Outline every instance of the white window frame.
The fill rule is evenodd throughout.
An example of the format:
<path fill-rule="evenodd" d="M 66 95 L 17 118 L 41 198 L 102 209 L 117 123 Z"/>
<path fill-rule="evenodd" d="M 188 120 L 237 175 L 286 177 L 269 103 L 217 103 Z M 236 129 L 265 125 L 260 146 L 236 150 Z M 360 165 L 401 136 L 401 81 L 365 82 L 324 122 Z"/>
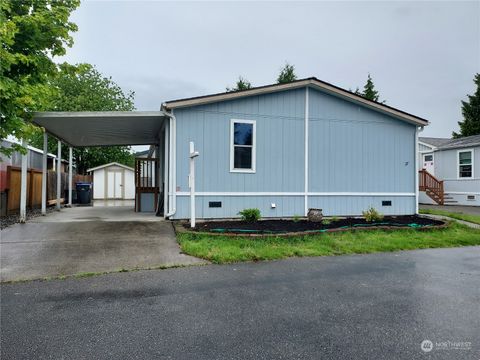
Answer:
<path fill-rule="evenodd" d="M 254 120 L 235 119 L 231 119 L 230 128 L 230 173 L 256 173 L 256 121 Z M 248 169 L 242 169 L 234 168 L 234 124 L 236 123 L 253 124 L 252 152 L 252 168 Z"/>
<path fill-rule="evenodd" d="M 428 153 L 423 153 L 422 156 L 423 163 L 425 163 L 426 162 L 425 157 L 425 156 L 432 155 L 432 161 L 430 161 L 434 163 L 434 153 L 432 152 L 426 152 Z"/>
<path fill-rule="evenodd" d="M 456 170 L 457 174 L 457 179 L 460 180 L 469 180 L 473 179 L 475 174 L 474 171 L 474 149 L 461 149 L 457 150 L 457 166 Z M 460 161 L 459 156 L 460 158 L 460 153 L 464 153 L 462 152 L 470 152 L 471 154 L 471 169 L 472 169 L 470 177 L 460 177 Z"/>

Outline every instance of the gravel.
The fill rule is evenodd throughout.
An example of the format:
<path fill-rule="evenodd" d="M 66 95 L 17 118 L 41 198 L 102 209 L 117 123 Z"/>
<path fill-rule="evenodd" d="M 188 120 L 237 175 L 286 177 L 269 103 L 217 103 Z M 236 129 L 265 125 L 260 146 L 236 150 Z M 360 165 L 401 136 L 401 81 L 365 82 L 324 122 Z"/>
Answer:
<path fill-rule="evenodd" d="M 3 229 L 14 224 L 19 223 L 19 215 L 18 213 L 14 213 L 9 215 L 0 217 L 0 229 Z M 36 217 L 41 216 L 41 209 L 31 209 L 27 210 L 27 221 Z M 47 214 L 52 212 L 56 210 L 56 207 L 52 206 L 54 207 L 47 207 Z"/>

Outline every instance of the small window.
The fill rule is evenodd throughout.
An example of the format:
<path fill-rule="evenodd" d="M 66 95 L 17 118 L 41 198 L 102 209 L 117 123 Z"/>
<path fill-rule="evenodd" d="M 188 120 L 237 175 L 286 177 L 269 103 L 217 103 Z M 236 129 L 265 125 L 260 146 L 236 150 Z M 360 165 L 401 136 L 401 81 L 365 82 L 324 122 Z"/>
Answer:
<path fill-rule="evenodd" d="M 232 120 L 231 125 L 231 143 L 230 166 L 230 170 L 233 172 L 255 172 L 255 121 L 245 120 Z"/>
<path fill-rule="evenodd" d="M 460 178 L 472 178 L 473 176 L 473 151 L 469 150 L 467 151 L 459 151 L 458 154 L 459 177 Z"/>
<path fill-rule="evenodd" d="M 429 154 L 431 155 L 425 155 L 424 157 L 424 161 L 427 162 L 432 162 L 433 160 L 433 155 Z"/>

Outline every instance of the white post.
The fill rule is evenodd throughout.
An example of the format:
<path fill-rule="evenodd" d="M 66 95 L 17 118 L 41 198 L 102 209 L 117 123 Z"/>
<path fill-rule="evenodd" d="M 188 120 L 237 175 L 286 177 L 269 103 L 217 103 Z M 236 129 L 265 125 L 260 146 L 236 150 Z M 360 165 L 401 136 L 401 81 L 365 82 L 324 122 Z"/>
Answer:
<path fill-rule="evenodd" d="M 305 122 L 304 127 L 305 125 L 304 134 L 305 138 L 304 147 L 305 145 L 304 151 L 305 155 L 304 156 L 304 209 L 304 215 L 307 216 L 309 207 L 308 203 L 309 173 L 309 89 L 310 88 L 306 87 L 305 98 Z"/>
<path fill-rule="evenodd" d="M 62 141 L 58 140 L 57 151 L 57 193 L 56 206 L 57 210 L 60 210 L 61 206 L 61 179 L 61 142 Z"/>
<path fill-rule="evenodd" d="M 165 140 L 164 157 L 164 180 L 163 178 L 164 184 L 164 218 L 166 219 L 169 212 L 170 207 L 169 194 L 169 188 L 170 184 L 169 179 L 169 131 L 168 127 L 169 127 L 168 123 L 166 123 L 165 130 L 165 137 L 164 142 Z"/>
<path fill-rule="evenodd" d="M 68 203 L 71 208 L 72 204 L 72 191 L 73 171 L 73 150 L 71 146 L 69 148 L 69 176 L 68 183 L 68 194 L 69 200 L 68 198 Z"/>
<path fill-rule="evenodd" d="M 47 173 L 48 141 L 48 134 L 44 131 L 43 138 L 43 145 L 42 166 L 42 198 L 41 211 L 42 215 L 46 215 L 47 193 Z"/>
<path fill-rule="evenodd" d="M 25 223 L 26 219 L 26 213 L 27 191 L 27 173 L 28 153 L 27 142 L 22 138 L 22 145 L 25 149 L 27 151 L 26 154 L 22 154 L 21 159 L 21 182 L 20 205 L 20 223 Z"/>
<path fill-rule="evenodd" d="M 198 151 L 194 151 L 194 141 L 189 143 L 190 148 L 189 157 L 190 167 L 189 176 L 190 198 L 190 220 L 191 228 L 195 228 L 195 172 L 194 159 L 199 155 Z"/>

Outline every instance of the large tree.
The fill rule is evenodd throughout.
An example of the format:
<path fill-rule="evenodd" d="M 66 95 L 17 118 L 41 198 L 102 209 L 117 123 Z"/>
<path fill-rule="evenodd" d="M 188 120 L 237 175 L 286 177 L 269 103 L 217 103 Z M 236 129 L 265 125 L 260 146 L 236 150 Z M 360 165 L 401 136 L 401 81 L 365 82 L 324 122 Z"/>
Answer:
<path fill-rule="evenodd" d="M 453 137 L 456 138 L 475 135 L 480 135 L 480 75 L 478 72 L 474 77 L 474 82 L 476 85 L 476 89 L 474 95 L 467 95 L 469 101 L 462 101 L 462 113 L 464 120 L 459 122 L 458 123 L 460 127 L 460 133 L 453 132 Z"/>
<path fill-rule="evenodd" d="M 103 76 L 96 68 L 89 64 L 81 64 L 74 66 L 65 63 L 60 65 L 58 74 L 50 82 L 50 86 L 56 90 L 49 100 L 50 111 L 130 111 L 134 109 L 134 92 L 125 93 L 110 77 Z M 132 167 L 135 159 L 129 146 L 111 146 L 104 147 L 75 148 L 73 154 L 78 173 L 84 174 L 88 168 L 115 161 Z M 58 144 L 54 139 L 50 139 L 48 146 L 50 151 L 55 153 Z M 42 137 L 38 135 L 32 141 L 34 146 L 41 147 Z M 62 156 L 67 156 L 67 149 L 65 148 Z"/>
<path fill-rule="evenodd" d="M 250 89 L 252 87 L 250 82 L 246 79 L 241 76 L 240 76 L 235 85 L 236 86 L 232 88 L 228 88 L 227 86 L 226 91 L 228 92 L 232 92 Z"/>
<path fill-rule="evenodd" d="M 70 33 L 77 30 L 77 26 L 68 20 L 71 12 L 79 6 L 79 0 L 0 0 L 0 36 L 1 40 L 0 59 L 0 138 L 6 138 L 9 134 L 21 139 L 29 139 L 35 129 L 28 121 L 32 112 L 45 109 L 54 89 L 49 86 L 48 81 L 56 72 L 56 67 L 51 57 L 65 55 L 66 47 L 70 47 L 73 43 Z M 0 152 L 9 155 L 14 151 L 26 151 L 21 146 L 15 145 L 10 148 L 0 147 Z"/>
<path fill-rule="evenodd" d="M 292 82 L 298 79 L 295 73 L 295 68 L 294 66 L 289 64 L 290 63 L 286 63 L 284 67 L 281 70 L 279 75 L 277 79 L 277 83 L 279 84 Z"/>
<path fill-rule="evenodd" d="M 367 81 L 365 85 L 364 86 L 363 91 L 361 91 L 357 88 L 355 91 L 355 94 L 359 95 L 369 100 L 379 102 L 379 94 L 375 87 L 373 80 L 370 74 L 368 74 Z M 382 101 L 383 104 L 386 101 Z"/>

